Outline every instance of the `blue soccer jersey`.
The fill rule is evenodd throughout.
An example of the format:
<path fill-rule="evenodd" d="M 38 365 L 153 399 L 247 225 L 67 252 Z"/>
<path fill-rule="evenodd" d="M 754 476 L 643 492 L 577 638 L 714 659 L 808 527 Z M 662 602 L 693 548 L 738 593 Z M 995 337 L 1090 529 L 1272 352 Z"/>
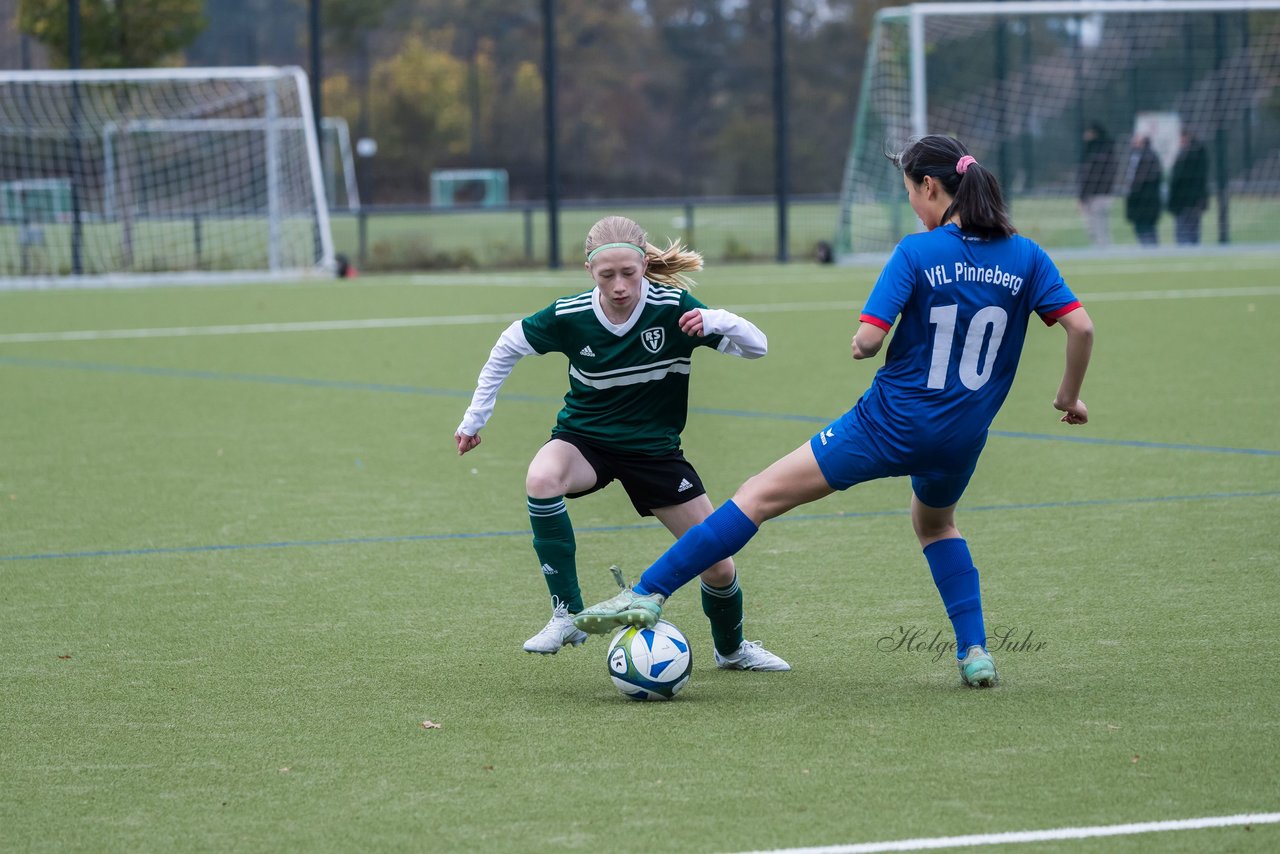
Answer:
<path fill-rule="evenodd" d="M 1080 305 L 1045 252 L 1032 241 L 1018 235 L 1000 239 L 982 239 L 949 225 L 903 238 L 884 268 L 861 314 L 861 320 L 888 330 L 901 318 L 888 349 L 886 362 L 856 406 L 859 416 L 891 455 L 917 460 L 932 449 L 940 464 L 948 455 L 980 450 L 988 429 L 1012 386 L 1032 312 L 1050 324 Z"/>

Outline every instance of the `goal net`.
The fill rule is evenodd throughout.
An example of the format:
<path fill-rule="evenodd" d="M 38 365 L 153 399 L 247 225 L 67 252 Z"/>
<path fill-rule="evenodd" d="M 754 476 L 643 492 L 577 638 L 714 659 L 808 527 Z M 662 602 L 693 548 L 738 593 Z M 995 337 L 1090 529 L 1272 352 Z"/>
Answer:
<path fill-rule="evenodd" d="M 1130 216 L 1155 217 L 1159 244 L 1193 243 L 1180 229 L 1174 210 L 1200 211 L 1200 244 L 1280 243 L 1280 0 L 1046 0 L 1042 2 L 925 3 L 882 10 L 874 25 L 841 192 L 835 245 L 838 256 L 888 252 L 902 236 L 921 227 L 905 200 L 901 176 L 885 156 L 915 136 L 937 132 L 958 137 L 1000 180 L 1019 231 L 1047 247 L 1100 247 L 1138 243 Z M 1148 139 L 1160 169 L 1136 170 L 1135 139 Z M 1141 171 L 1156 173 L 1158 182 L 1137 205 Z M 1184 130 L 1203 153 L 1182 159 Z"/>
<path fill-rule="evenodd" d="M 107 71 L 0 72 L 0 288 L 39 284 L 198 279 L 292 275 L 332 267 L 333 254 L 318 143 L 304 74 L 299 68 L 196 68 Z"/>

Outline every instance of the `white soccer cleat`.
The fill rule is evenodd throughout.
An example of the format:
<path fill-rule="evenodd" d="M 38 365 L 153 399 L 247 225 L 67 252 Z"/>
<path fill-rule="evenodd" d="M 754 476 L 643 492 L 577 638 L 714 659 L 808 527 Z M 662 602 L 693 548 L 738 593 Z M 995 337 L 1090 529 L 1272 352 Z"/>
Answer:
<path fill-rule="evenodd" d="M 767 650 L 758 642 L 744 640 L 735 652 L 727 656 L 721 655 L 717 650 L 713 651 L 717 668 L 732 670 L 772 671 L 787 671 L 791 669 L 789 664 L 783 659 Z"/>
<path fill-rule="evenodd" d="M 522 648 L 527 652 L 554 655 L 565 645 L 577 646 L 583 644 L 589 636 L 576 628 L 565 604 L 557 598 L 553 597 L 553 613 L 550 620 L 543 629 L 525 642 Z"/>

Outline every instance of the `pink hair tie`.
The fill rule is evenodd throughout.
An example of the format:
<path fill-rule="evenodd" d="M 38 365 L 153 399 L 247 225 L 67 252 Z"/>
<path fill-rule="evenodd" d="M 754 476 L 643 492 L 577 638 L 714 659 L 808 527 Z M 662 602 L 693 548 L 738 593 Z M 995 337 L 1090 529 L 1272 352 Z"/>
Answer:
<path fill-rule="evenodd" d="M 957 173 L 963 175 L 968 170 L 969 166 L 977 162 L 973 156 L 965 155 L 958 160 L 955 168 Z"/>

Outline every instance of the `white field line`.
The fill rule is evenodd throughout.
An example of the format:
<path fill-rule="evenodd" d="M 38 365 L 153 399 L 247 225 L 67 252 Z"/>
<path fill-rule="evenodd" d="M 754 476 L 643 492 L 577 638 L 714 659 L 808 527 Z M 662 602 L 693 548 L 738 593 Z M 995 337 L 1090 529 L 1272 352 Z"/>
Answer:
<path fill-rule="evenodd" d="M 1243 254 L 1235 256 L 1207 256 L 1178 258 L 1084 259 L 1064 260 L 1059 266 L 1068 268 L 1077 275 L 1131 274 L 1140 275 L 1171 273 L 1214 273 L 1274 268 L 1277 262 L 1276 255 L 1260 254 Z M 460 273 L 412 274 L 408 280 L 409 285 L 434 287 L 537 287 L 573 289 L 578 286 L 585 290 L 588 285 L 581 270 L 560 272 L 500 273 L 484 275 Z M 774 286 L 803 281 L 813 268 L 798 267 L 791 270 L 780 271 L 775 268 L 745 266 L 732 270 L 732 281 L 737 284 Z M 887 252 L 882 259 L 862 266 L 878 270 L 889 257 Z"/>
<path fill-rule="evenodd" d="M 1006 844 L 1044 842 L 1186 830 L 1193 830 L 1234 826 L 1280 823 L 1280 813 L 1253 814 L 1089 827 L 1071 827 L 1048 830 L 1011 832 L 962 836 L 924 838 L 842 845 L 781 849 L 742 853 L 747 854 L 874 854 L 878 852 L 900 852 Z"/>
<path fill-rule="evenodd" d="M 509 322 L 523 318 L 520 314 L 501 315 L 470 315 L 289 322 L 190 327 L 149 328 L 0 334 L 0 344 L 17 343 L 162 338 L 303 332 L 336 331 L 481 324 Z"/>
<path fill-rule="evenodd" d="M 1275 268 L 1277 256 L 1275 251 L 1216 251 L 1206 255 L 1136 255 L 1120 257 L 1073 257 L 1061 261 L 1059 265 L 1081 275 L 1100 275 L 1110 273 L 1142 275 L 1168 273 L 1223 273 L 1227 271 L 1268 270 Z M 411 274 L 407 281 L 414 286 L 437 287 L 526 287 L 571 288 L 582 281 L 582 269 L 569 263 L 564 270 L 533 270 L 520 273 L 456 273 L 450 271 Z M 732 267 L 733 283 L 776 286 L 795 280 L 795 273 L 765 265 L 743 264 Z M 361 279 L 357 287 L 377 286 L 381 285 L 380 276 Z M 875 261 L 861 266 L 878 270 L 888 259 L 888 251 Z M 391 278 L 390 286 L 401 287 L 404 280 Z M 332 284 L 326 282 L 323 287 L 332 288 Z M 839 266 L 828 270 L 848 269 Z M 796 268 L 801 274 L 806 268 Z"/>
<path fill-rule="evenodd" d="M 317 332 L 509 323 L 522 318 L 521 314 L 436 316 L 266 323 L 210 326 L 10 333 L 0 334 L 0 344 L 191 337 L 306 332 Z M 1109 301 L 1143 301 L 1240 297 L 1280 296 L 1280 286 L 1110 292 L 1078 295 L 1083 303 Z M 814 311 L 856 311 L 856 304 L 850 301 L 814 301 L 730 306 L 733 311 L 745 314 Z"/>
<path fill-rule="evenodd" d="M 1171 290 L 1148 290 L 1144 291 L 1088 293 L 1077 295 L 1082 303 L 1106 301 L 1145 301 L 1210 298 L 1217 297 L 1243 297 L 1280 295 L 1280 286 L 1255 286 L 1253 287 L 1215 288 Z"/>

